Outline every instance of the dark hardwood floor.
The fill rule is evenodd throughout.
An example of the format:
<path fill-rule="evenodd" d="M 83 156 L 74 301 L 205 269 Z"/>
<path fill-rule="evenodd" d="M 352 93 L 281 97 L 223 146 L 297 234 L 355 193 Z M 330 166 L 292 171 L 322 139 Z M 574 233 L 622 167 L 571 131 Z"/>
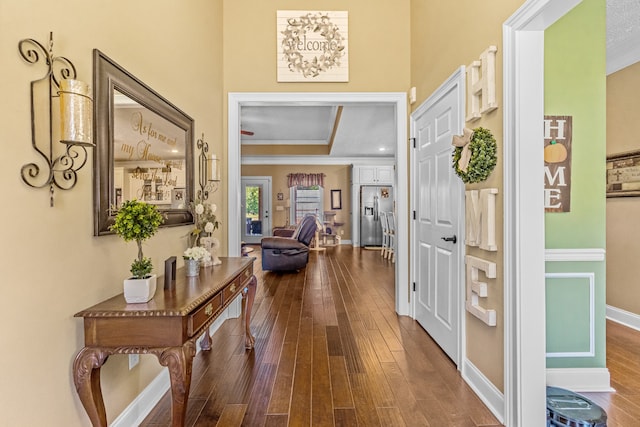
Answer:
<path fill-rule="evenodd" d="M 257 340 L 254 351 L 245 351 L 243 344 L 243 326 L 239 319 L 227 320 L 213 336 L 212 351 L 198 353 L 194 360 L 187 426 L 404 426 L 459 427 L 496 426 L 501 425 L 460 377 L 454 365 L 416 322 L 406 317 L 398 317 L 394 310 L 394 264 L 381 258 L 379 252 L 342 246 L 330 248 L 325 252 L 311 252 L 308 267 L 298 273 L 277 274 L 260 270 L 259 247 L 251 255 L 256 256 L 255 268 L 259 281 L 253 312 L 252 330 Z M 170 426 L 170 401 L 168 393 L 145 420 L 143 426 Z"/>
<path fill-rule="evenodd" d="M 640 332 L 607 319 L 607 366 L 610 372 L 611 380 L 611 386 L 617 391 L 613 393 L 582 393 L 607 412 L 608 420 L 608 427 L 635 427 L 640 426 Z"/>

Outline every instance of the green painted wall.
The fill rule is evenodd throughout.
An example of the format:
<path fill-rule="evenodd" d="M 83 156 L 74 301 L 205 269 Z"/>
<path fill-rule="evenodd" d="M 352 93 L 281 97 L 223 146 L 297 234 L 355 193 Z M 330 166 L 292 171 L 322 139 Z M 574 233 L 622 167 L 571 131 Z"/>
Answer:
<path fill-rule="evenodd" d="M 546 249 L 606 248 L 605 167 L 606 133 L 606 78 L 605 23 L 606 12 L 604 0 L 585 0 L 545 32 L 545 115 L 573 115 L 571 213 L 546 213 Z M 546 262 L 547 273 L 565 273 L 567 277 L 547 279 L 547 352 L 583 352 L 589 345 L 589 303 L 588 280 L 578 276 L 586 274 L 594 277 L 595 316 L 593 320 L 595 328 L 595 357 L 546 358 L 548 368 L 606 367 L 605 316 L 605 266 L 604 262 Z"/>

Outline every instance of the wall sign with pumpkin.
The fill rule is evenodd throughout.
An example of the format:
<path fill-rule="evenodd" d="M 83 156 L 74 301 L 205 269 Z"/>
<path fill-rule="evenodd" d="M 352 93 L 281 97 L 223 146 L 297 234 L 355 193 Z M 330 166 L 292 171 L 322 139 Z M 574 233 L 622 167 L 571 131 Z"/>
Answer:
<path fill-rule="evenodd" d="M 572 130 L 572 116 L 544 116 L 544 147 L 545 177 L 544 181 L 545 187 L 545 212 L 570 212 L 571 174 Z"/>

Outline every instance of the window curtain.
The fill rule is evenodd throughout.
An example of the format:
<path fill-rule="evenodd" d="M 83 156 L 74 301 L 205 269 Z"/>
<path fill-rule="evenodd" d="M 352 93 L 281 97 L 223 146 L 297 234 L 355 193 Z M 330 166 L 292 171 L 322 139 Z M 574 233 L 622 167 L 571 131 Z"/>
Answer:
<path fill-rule="evenodd" d="M 289 187 L 296 187 L 300 186 L 304 187 L 308 187 L 317 185 L 324 188 L 324 180 L 325 174 L 321 173 L 310 174 L 304 173 L 293 173 L 287 175 Z"/>

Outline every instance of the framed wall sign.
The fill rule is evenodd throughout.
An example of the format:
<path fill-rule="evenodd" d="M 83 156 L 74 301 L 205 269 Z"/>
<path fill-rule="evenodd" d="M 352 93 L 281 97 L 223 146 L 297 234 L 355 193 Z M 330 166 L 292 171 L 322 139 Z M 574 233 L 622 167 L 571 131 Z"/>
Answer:
<path fill-rule="evenodd" d="M 348 11 L 338 11 L 322 12 L 316 11 L 277 11 L 277 82 L 348 82 L 349 77 L 348 68 Z"/>
<path fill-rule="evenodd" d="M 570 212 L 571 192 L 572 141 L 572 116 L 544 116 L 544 180 L 545 212 Z"/>
<path fill-rule="evenodd" d="M 607 156 L 606 167 L 606 197 L 640 196 L 640 151 L 634 151 Z"/>
<path fill-rule="evenodd" d="M 334 210 L 340 210 L 342 205 L 341 200 L 341 190 L 337 189 L 335 190 L 331 190 L 331 209 Z"/>

